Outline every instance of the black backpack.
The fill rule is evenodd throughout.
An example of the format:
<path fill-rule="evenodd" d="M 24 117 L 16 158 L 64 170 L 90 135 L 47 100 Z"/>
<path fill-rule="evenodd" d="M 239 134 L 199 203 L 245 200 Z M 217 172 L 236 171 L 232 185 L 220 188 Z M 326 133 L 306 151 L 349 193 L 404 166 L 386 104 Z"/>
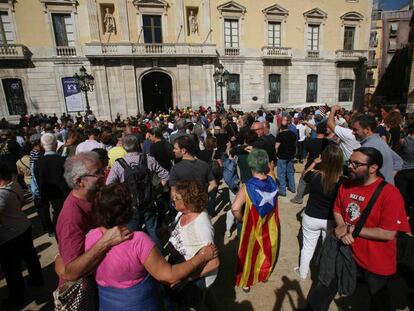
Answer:
<path fill-rule="evenodd" d="M 144 153 L 139 156 L 139 163 L 137 164 L 134 163 L 130 165 L 122 158 L 116 160 L 124 169 L 124 181 L 133 196 L 134 205 L 142 209 L 149 207 L 153 204 L 153 194 L 152 173 L 149 169 L 147 165 L 147 157 Z"/>

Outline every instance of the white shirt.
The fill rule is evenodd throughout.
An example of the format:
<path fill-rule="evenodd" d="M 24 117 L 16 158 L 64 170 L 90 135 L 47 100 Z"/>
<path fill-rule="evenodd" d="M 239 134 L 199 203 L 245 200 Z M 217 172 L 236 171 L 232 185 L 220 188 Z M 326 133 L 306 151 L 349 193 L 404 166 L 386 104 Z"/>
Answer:
<path fill-rule="evenodd" d="M 340 140 L 339 145 L 344 155 L 344 160 L 347 161 L 350 157 L 353 151 L 354 150 L 362 146 L 359 142 L 358 142 L 353 134 L 351 129 L 342 127 L 337 125 L 336 127 L 335 125 L 335 131 L 334 131 L 336 135 Z"/>
<path fill-rule="evenodd" d="M 177 224 L 171 234 L 169 241 L 180 254 L 187 260 L 188 260 L 195 256 L 198 251 L 209 243 L 214 241 L 214 229 L 209 216 L 205 210 L 192 221 L 184 226 L 180 225 L 181 212 L 178 213 L 176 217 Z M 206 285 L 208 287 L 213 283 L 216 278 L 218 270 L 216 269 L 205 277 Z"/>
<path fill-rule="evenodd" d="M 296 127 L 299 133 L 299 137 L 298 141 L 301 142 L 305 140 L 306 139 L 306 135 L 311 131 L 309 127 L 301 123 L 300 123 L 296 125 Z"/>

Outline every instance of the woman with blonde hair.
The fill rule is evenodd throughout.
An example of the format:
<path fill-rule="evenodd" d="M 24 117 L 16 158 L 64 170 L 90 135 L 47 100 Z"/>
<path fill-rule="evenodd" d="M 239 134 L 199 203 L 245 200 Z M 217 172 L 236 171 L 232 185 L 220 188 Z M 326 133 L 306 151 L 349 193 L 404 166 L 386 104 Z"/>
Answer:
<path fill-rule="evenodd" d="M 343 153 L 339 146 L 331 144 L 325 148 L 320 157 L 314 160 L 304 173 L 304 180 L 310 187 L 309 197 L 303 215 L 302 221 L 303 243 L 300 256 L 300 266 L 295 268 L 294 271 L 300 279 L 305 280 L 309 271 L 309 265 L 312 258 L 320 235 L 325 239 L 327 231 L 334 227 L 332 204 L 335 197 L 338 183 L 343 173 Z"/>

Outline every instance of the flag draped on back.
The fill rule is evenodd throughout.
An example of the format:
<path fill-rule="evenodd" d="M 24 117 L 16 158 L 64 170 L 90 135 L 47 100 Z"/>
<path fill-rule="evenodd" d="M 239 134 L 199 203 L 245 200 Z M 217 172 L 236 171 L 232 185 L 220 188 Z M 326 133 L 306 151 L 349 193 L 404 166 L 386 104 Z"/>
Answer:
<path fill-rule="evenodd" d="M 275 181 L 272 177 L 268 176 L 266 180 L 261 180 L 257 178 L 253 177 L 246 183 L 246 201 L 239 247 L 238 254 L 236 280 L 236 286 L 241 287 L 250 286 L 258 282 L 262 282 L 268 279 L 275 265 L 278 252 L 279 226 L 277 198 L 277 186 Z"/>

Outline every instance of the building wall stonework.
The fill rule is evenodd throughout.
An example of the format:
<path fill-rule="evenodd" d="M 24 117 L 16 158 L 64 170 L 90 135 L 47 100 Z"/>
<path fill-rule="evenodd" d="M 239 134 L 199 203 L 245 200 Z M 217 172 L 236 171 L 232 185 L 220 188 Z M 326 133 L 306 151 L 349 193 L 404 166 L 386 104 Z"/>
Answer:
<path fill-rule="evenodd" d="M 182 107 L 214 106 L 220 98 L 220 90 L 214 82 L 213 73 L 220 62 L 230 74 L 238 74 L 240 78 L 240 103 L 234 107 L 241 110 L 254 110 L 261 107 L 273 108 L 306 104 L 307 74 L 318 74 L 317 105 L 338 102 L 339 79 L 350 79 L 354 81 L 353 102 L 340 103 L 349 107 L 361 104 L 361 91 L 364 87 L 364 64 L 369 46 L 372 0 L 349 1 L 341 0 L 328 2 L 323 0 L 303 1 L 280 0 L 277 4 L 270 0 L 257 1 L 249 0 L 226 1 L 222 0 L 144 0 L 58 0 L 50 1 L 26 0 L 24 5 L 20 2 L 13 2 L 13 10 L 9 9 L 10 4 L 0 4 L 0 11 L 9 12 L 15 39 L 8 43 L 15 52 L 13 58 L 0 50 L 0 78 L 21 78 L 28 113 L 60 113 L 66 111 L 61 78 L 70 77 L 83 65 L 95 78 L 95 90 L 88 93 L 91 109 L 100 118 L 112 119 L 119 113 L 124 116 L 136 114 L 143 111 L 142 76 L 153 71 L 163 71 L 171 77 L 173 106 Z M 269 103 L 269 74 L 280 74 L 280 103 Z M 144 31 L 144 20 L 146 15 L 159 16 L 161 37 L 152 37 L 157 30 L 153 27 L 149 33 Z M 280 23 L 280 45 L 269 46 L 268 35 L 269 23 Z M 355 27 L 353 49 L 344 52 L 344 33 L 346 25 Z M 308 25 L 319 25 L 317 49 L 309 49 Z M 64 14 L 64 36 L 59 39 L 55 34 L 56 14 Z M 8 112 L 5 90 L 0 85 L 1 116 L 16 118 Z M 225 35 L 225 22 L 228 18 L 236 22 L 232 39 L 237 38 L 235 42 L 229 43 L 230 37 Z M 107 8 L 115 21 L 115 30 L 106 33 L 104 19 Z M 191 32 L 188 15 L 191 10 L 195 16 L 196 26 Z M 226 86 L 223 90 L 223 101 L 227 104 L 227 91 Z M 26 18 L 27 14 L 31 14 L 32 23 Z M 85 104 L 84 94 L 81 101 Z"/>

